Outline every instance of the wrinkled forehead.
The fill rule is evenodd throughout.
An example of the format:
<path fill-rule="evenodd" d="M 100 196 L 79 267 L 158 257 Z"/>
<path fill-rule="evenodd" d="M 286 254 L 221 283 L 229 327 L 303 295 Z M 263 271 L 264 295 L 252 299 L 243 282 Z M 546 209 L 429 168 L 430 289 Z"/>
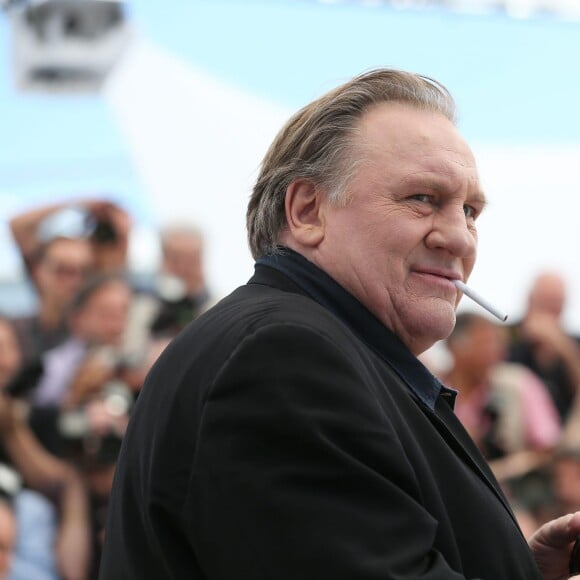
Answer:
<path fill-rule="evenodd" d="M 361 118 L 353 140 L 354 155 L 358 155 L 361 166 L 367 161 L 397 173 L 400 179 L 460 180 L 463 186 L 467 183 L 471 193 L 483 201 L 485 197 L 481 188 L 477 164 L 473 152 L 452 121 L 440 112 L 416 108 L 407 104 L 395 103 L 384 103 L 374 106 L 365 112 Z"/>
<path fill-rule="evenodd" d="M 394 148 L 398 145 L 424 146 L 429 145 L 460 150 L 466 154 L 472 154 L 470 149 L 453 121 L 437 110 L 422 108 L 405 103 L 395 102 L 385 102 L 372 105 L 363 112 L 358 121 L 355 131 L 364 142 L 373 143 L 388 143 Z"/>

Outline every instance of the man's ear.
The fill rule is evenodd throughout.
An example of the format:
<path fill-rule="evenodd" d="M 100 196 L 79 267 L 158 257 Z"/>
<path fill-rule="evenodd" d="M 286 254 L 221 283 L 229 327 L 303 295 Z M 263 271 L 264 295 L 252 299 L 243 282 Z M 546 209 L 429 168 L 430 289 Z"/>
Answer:
<path fill-rule="evenodd" d="M 324 205 L 325 194 L 316 184 L 308 180 L 295 180 L 288 186 L 285 199 L 285 207 L 287 226 L 291 238 L 303 246 L 310 247 L 317 247 L 323 239 L 325 234 Z"/>

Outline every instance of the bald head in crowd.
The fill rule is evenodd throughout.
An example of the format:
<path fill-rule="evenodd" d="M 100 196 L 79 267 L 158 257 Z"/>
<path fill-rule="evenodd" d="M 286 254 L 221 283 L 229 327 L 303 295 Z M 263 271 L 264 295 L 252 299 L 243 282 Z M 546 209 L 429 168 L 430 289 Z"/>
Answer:
<path fill-rule="evenodd" d="M 557 319 L 561 318 L 566 302 L 566 282 L 561 274 L 554 272 L 541 272 L 535 279 L 530 290 L 528 302 L 528 310 L 531 312 L 541 312 L 552 316 Z"/>

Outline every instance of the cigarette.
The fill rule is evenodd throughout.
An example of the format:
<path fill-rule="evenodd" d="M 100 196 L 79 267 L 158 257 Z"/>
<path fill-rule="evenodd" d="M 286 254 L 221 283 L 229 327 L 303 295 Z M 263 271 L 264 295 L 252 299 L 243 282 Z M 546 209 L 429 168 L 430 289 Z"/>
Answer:
<path fill-rule="evenodd" d="M 508 315 L 499 310 L 492 305 L 486 300 L 460 280 L 452 280 L 453 283 L 462 293 L 466 295 L 483 308 L 500 320 L 500 321 L 504 322 L 508 319 Z"/>

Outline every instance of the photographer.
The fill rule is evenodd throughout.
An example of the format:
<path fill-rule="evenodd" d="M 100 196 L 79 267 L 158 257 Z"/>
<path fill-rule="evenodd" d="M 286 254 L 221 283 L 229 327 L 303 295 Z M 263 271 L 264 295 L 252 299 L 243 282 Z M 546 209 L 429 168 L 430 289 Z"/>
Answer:
<path fill-rule="evenodd" d="M 75 469 L 46 451 L 37 439 L 26 422 L 22 405 L 3 394 L 0 398 L 0 432 L 4 452 L 9 461 L 16 469 L 27 487 L 38 492 L 50 501 L 56 510 L 58 526 L 55 538 L 49 529 L 46 536 L 39 538 L 53 547 L 59 577 L 69 580 L 81 580 L 85 578 L 91 557 L 90 534 L 88 503 L 83 481 Z M 47 546 L 37 545 L 33 547 L 37 555 L 39 550 L 46 554 Z M 39 524 L 29 517 L 25 519 L 32 528 Z M 49 567 L 44 573 L 50 573 L 50 560 L 44 564 Z M 26 540 L 28 535 L 24 533 L 20 535 Z"/>
<path fill-rule="evenodd" d="M 86 200 L 78 202 L 62 203 L 30 210 L 11 218 L 10 225 L 13 237 L 19 249 L 30 280 L 36 290 L 38 302 L 35 312 L 13 319 L 26 360 L 32 360 L 63 342 L 70 336 L 64 316 L 71 301 L 88 276 L 94 272 L 123 271 L 126 266 L 130 220 L 127 212 L 117 205 L 107 201 Z"/>
<path fill-rule="evenodd" d="M 522 477 L 528 472 L 546 463 L 552 451 L 559 442 L 561 430 L 556 409 L 543 382 L 527 368 L 520 364 L 506 362 L 507 338 L 504 329 L 482 315 L 470 312 L 464 312 L 457 315 L 454 330 L 445 341 L 454 362 L 442 378 L 448 386 L 460 389 L 461 395 L 455 406 L 456 414 L 486 459 L 500 482 Z"/>
<path fill-rule="evenodd" d="M 107 199 L 80 199 L 39 207 L 14 216 L 10 221 L 11 234 L 18 247 L 27 270 L 30 274 L 34 261 L 34 257 L 41 244 L 54 237 L 64 237 L 72 239 L 85 238 L 89 240 L 94 255 L 96 272 L 123 271 L 126 267 L 131 220 L 129 214 L 119 205 Z"/>
<path fill-rule="evenodd" d="M 132 344 L 140 344 L 145 347 L 147 342 L 152 336 L 160 340 L 174 337 L 192 321 L 214 304 L 216 300 L 208 287 L 204 266 L 205 244 L 203 233 L 195 224 L 188 222 L 173 222 L 165 225 L 160 231 L 161 263 L 151 286 L 139 289 L 135 296 L 132 307 L 129 335 Z"/>
<path fill-rule="evenodd" d="M 131 226 L 131 220 L 129 215 L 122 207 L 109 201 L 93 201 L 84 203 L 88 213 L 88 223 L 90 231 L 90 240 L 92 244 L 96 263 L 96 271 L 102 273 L 118 273 L 126 271 L 127 267 L 129 237 Z"/>
<path fill-rule="evenodd" d="M 89 578 L 97 578 L 104 536 L 104 531 L 110 496 L 117 458 L 128 422 L 132 401 L 131 394 L 125 385 L 118 381 L 111 381 L 105 385 L 99 393 L 74 409 L 62 411 L 58 418 L 58 428 L 63 444 L 62 450 L 65 460 L 73 466 L 82 479 L 87 495 L 89 506 L 92 557 Z"/>
<path fill-rule="evenodd" d="M 43 356 L 44 371 L 31 396 L 32 403 L 41 406 L 51 405 L 73 407 L 97 392 L 104 383 L 122 373 L 130 358 L 123 348 L 123 341 L 132 295 L 132 291 L 128 282 L 120 275 L 108 274 L 89 279 L 76 296 L 69 310 L 68 321 L 71 337 L 64 343 Z"/>
<path fill-rule="evenodd" d="M 46 365 L 29 366 L 16 373 L 6 387 L 6 395 L 0 398 L 0 440 L 5 442 L 6 456 L 18 469 L 27 484 L 50 498 L 57 508 L 60 522 L 57 545 L 59 575 L 70 580 L 96 577 L 109 495 L 117 457 L 134 396 L 129 384 L 131 362 L 122 355 L 119 346 L 124 326 L 128 292 L 126 284 L 119 276 L 104 276 L 90 281 L 82 290 L 76 300 L 69 318 L 75 341 L 75 349 L 55 349 L 57 358 L 45 357 Z M 44 395 L 43 403 L 29 406 L 27 400 L 35 400 L 35 391 L 40 379 L 40 385 L 53 385 Z M 65 374 L 71 375 L 70 391 L 54 389 Z M 139 371 L 139 382 L 143 373 Z"/>
<path fill-rule="evenodd" d="M 27 422 L 27 405 L 20 399 L 35 382 L 41 367 L 30 368 L 21 366 L 22 358 L 10 322 L 5 318 L 0 318 L 0 496 L 12 479 L 11 490 L 14 501 L 10 503 L 15 511 L 18 529 L 18 539 L 13 560 L 11 578 L 15 580 L 64 578 L 68 580 L 85 579 L 90 556 L 88 506 L 82 482 L 74 469 L 47 452 L 33 434 Z M 2 570 L 5 561 L 1 558 Z M 20 489 L 20 482 L 25 486 Z"/>
<path fill-rule="evenodd" d="M 61 344 L 69 335 L 65 319 L 66 310 L 87 275 L 94 268 L 94 258 L 89 242 L 82 238 L 56 237 L 40 244 L 29 261 L 29 272 L 37 292 L 37 309 L 32 313 L 12 319 L 18 334 L 18 338 L 26 360 L 33 360 L 49 349 Z"/>

